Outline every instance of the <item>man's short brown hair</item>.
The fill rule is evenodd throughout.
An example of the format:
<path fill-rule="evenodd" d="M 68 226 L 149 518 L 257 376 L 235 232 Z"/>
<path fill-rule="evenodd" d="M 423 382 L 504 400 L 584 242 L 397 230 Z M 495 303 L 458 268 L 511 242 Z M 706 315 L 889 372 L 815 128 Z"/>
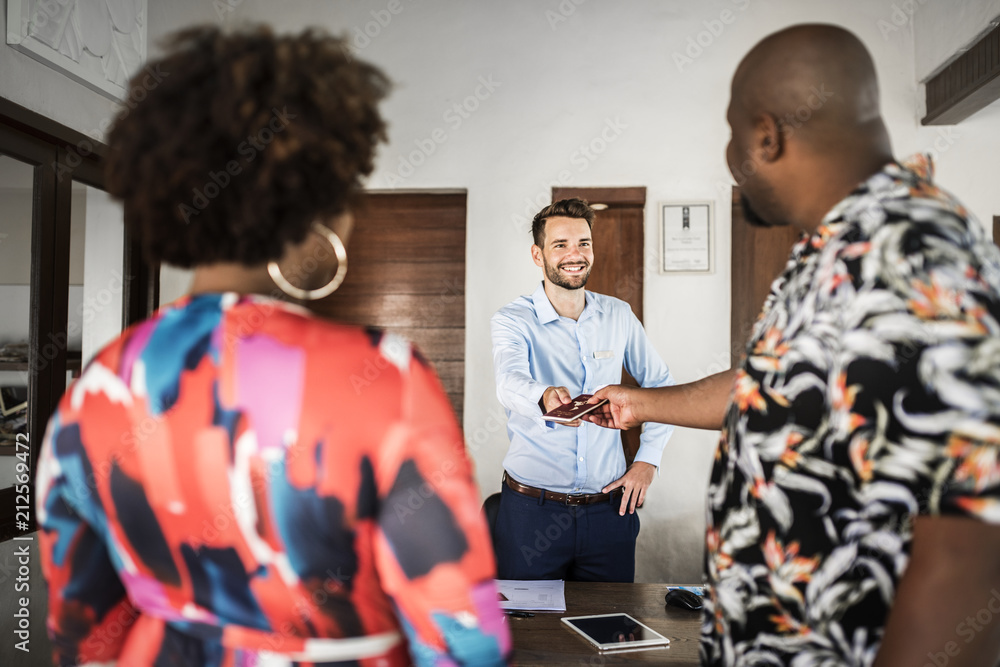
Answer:
<path fill-rule="evenodd" d="M 587 201 L 577 198 L 569 198 L 555 202 L 544 208 L 534 217 L 532 224 L 532 233 L 535 245 L 541 248 L 544 247 L 545 231 L 545 225 L 548 218 L 555 217 L 565 217 L 585 220 L 591 230 L 596 212 L 589 205 Z"/>

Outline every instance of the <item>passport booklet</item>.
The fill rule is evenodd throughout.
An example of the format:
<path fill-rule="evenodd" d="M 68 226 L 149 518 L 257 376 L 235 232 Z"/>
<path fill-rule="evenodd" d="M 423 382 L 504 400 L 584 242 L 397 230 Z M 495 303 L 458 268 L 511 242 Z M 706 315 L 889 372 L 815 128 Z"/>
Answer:
<path fill-rule="evenodd" d="M 583 394 L 573 399 L 570 403 L 562 405 L 544 414 L 543 417 L 546 421 L 550 421 L 560 423 L 566 423 L 574 421 L 578 419 L 582 416 L 600 407 L 608 402 L 606 399 L 594 404 L 588 404 L 587 401 L 591 398 L 592 394 Z"/>

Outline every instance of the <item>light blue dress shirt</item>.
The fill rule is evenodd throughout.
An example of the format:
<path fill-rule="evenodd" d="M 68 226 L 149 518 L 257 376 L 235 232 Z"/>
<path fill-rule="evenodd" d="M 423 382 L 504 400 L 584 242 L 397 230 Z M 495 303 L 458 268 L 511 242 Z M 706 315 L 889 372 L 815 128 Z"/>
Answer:
<path fill-rule="evenodd" d="M 510 446 L 503 464 L 508 473 L 522 483 L 562 493 L 595 493 L 624 474 L 626 465 L 619 432 L 584 422 L 578 429 L 543 421 L 538 401 L 548 386 L 566 386 L 572 396 L 593 392 L 606 385 L 620 383 L 622 365 L 644 388 L 676 384 L 669 370 L 647 338 L 642 326 L 625 301 L 586 291 L 584 308 L 578 320 L 559 316 L 548 299 L 542 282 L 531 296 L 522 296 L 498 311 L 490 320 L 498 398 L 507 411 Z M 664 446 L 673 431 L 673 425 L 646 424 L 635 460 L 659 466 Z"/>

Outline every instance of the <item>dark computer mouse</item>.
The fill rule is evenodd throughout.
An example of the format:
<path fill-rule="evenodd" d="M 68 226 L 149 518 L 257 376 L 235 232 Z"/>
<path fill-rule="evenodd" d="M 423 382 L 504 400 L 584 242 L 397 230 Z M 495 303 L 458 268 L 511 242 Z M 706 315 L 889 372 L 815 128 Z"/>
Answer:
<path fill-rule="evenodd" d="M 673 589 L 668 592 L 665 597 L 665 601 L 667 605 L 694 611 L 702 609 L 703 604 L 701 598 L 696 594 L 690 591 L 682 589 Z"/>

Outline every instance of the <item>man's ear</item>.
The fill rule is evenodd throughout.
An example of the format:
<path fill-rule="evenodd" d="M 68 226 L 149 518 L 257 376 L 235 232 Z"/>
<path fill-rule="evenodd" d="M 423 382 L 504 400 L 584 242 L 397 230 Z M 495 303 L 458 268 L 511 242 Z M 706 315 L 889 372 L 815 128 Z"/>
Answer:
<path fill-rule="evenodd" d="M 537 267 L 544 267 L 543 260 L 542 249 L 538 246 L 533 244 L 531 247 L 531 252 L 532 258 Z"/>
<path fill-rule="evenodd" d="M 754 135 L 754 149 L 762 163 L 776 162 L 784 153 L 784 143 L 785 139 L 779 119 L 773 115 L 765 113 L 760 115 L 755 122 Z"/>

